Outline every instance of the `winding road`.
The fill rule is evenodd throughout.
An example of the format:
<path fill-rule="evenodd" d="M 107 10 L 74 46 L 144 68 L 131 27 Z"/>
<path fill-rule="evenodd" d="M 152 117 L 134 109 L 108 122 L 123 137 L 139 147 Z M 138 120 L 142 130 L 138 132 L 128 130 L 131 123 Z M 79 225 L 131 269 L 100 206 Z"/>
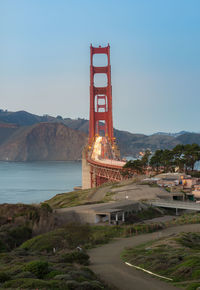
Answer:
<path fill-rule="evenodd" d="M 115 286 L 117 289 L 124 290 L 167 290 L 178 289 L 171 284 L 167 282 L 162 281 L 157 278 L 128 266 L 120 259 L 120 255 L 125 247 L 134 247 L 149 241 L 179 233 L 180 232 L 200 232 L 200 224 L 195 224 L 193 225 L 187 225 L 172 227 L 166 229 L 161 231 L 148 234 L 144 234 L 128 238 L 115 239 L 110 243 L 97 248 L 91 249 L 89 253 L 91 260 L 91 264 L 90 268 L 104 280 L 108 284 Z"/>

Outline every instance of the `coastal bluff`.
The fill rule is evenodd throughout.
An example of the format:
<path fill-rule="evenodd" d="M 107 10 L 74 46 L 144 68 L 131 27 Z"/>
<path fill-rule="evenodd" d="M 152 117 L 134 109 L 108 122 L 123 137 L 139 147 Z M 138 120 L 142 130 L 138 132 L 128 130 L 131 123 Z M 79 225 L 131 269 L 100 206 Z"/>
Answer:
<path fill-rule="evenodd" d="M 83 133 L 79 131 L 74 130 L 61 123 L 46 123 L 44 122 L 29 126 L 16 127 L 14 131 L 12 131 L 9 137 L 1 144 L 0 149 L 0 161 L 57 161 L 78 160 L 80 159 L 82 150 L 86 142 L 87 136 Z"/>

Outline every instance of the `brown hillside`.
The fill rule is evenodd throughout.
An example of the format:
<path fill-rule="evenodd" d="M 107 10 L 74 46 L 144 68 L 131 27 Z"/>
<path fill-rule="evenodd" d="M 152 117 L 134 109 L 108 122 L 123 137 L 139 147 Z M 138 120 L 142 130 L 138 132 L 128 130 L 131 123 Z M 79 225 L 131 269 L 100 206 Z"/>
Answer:
<path fill-rule="evenodd" d="M 88 135 L 89 121 L 81 118 L 76 119 L 64 118 L 60 116 L 54 117 L 48 115 L 38 116 L 24 111 L 10 112 L 0 110 L 0 124 L 4 124 L 0 128 L 0 160 L 25 160 L 61 160 L 62 156 L 66 160 L 74 160 L 76 156 L 81 157 L 80 151 L 74 151 L 82 146 L 82 141 L 80 141 L 80 146 L 74 143 L 76 137 L 78 142 Z M 191 133 L 183 131 L 175 134 L 158 132 L 152 135 L 136 134 L 114 129 L 114 135 L 120 148 L 121 156 L 132 156 L 136 157 L 141 150 L 149 149 L 153 152 L 158 149 L 170 149 L 179 144 L 188 144 L 196 143 L 200 145 L 200 134 L 196 133 Z M 33 129 L 33 126 L 38 126 L 35 124 L 40 124 L 44 124 L 48 123 L 50 125 L 43 128 L 44 139 L 39 133 L 37 137 L 32 138 L 30 133 Z M 51 126 L 52 123 L 56 123 L 60 127 L 62 123 L 65 128 L 68 127 L 68 130 L 63 128 L 65 137 L 64 141 L 58 133 L 58 135 L 53 133 L 53 128 L 55 124 Z M 74 132 L 72 138 L 70 137 L 69 128 Z M 48 142 L 48 136 L 51 136 L 49 145 Z M 31 139 L 34 144 L 29 144 Z M 54 151 L 56 147 L 57 152 Z M 28 139 L 26 141 L 26 135 Z M 50 130 L 49 133 L 46 131 Z"/>
<path fill-rule="evenodd" d="M 0 160 L 17 161 L 57 160 L 77 160 L 81 158 L 82 149 L 85 143 L 87 138 L 85 134 L 81 132 L 72 129 L 60 123 L 41 123 L 28 127 L 22 127 L 13 134 L 0 146 Z"/>

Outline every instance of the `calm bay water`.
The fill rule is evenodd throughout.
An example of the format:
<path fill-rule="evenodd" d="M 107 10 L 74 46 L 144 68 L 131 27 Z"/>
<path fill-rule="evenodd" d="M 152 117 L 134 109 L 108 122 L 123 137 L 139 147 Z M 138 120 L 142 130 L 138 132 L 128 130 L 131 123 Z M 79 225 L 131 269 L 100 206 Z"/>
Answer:
<path fill-rule="evenodd" d="M 0 203 L 35 203 L 39 202 L 44 201 L 52 197 L 58 193 L 68 192 L 73 190 L 74 186 L 81 185 L 81 162 L 75 162 L 0 162 Z"/>
<path fill-rule="evenodd" d="M 193 169 L 197 170 L 200 170 L 200 161 L 198 161 L 197 163 L 196 161 L 195 168 Z"/>
<path fill-rule="evenodd" d="M 81 185 L 81 162 L 75 162 L 0 162 L 0 203 L 37 203 L 49 199 L 58 193 L 68 192 L 73 190 L 74 186 Z M 200 162 L 197 162 L 195 167 L 200 171 Z"/>

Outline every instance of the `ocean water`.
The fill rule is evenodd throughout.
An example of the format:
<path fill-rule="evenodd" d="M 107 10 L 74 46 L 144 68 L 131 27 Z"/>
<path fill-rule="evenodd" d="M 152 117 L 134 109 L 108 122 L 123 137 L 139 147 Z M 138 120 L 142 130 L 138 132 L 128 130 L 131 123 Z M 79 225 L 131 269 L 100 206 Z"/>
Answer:
<path fill-rule="evenodd" d="M 68 192 L 73 190 L 74 186 L 78 186 L 81 185 L 81 162 L 79 161 L 73 162 L 68 162 L 0 162 L 0 203 L 36 203 L 44 201 L 51 198 L 58 193 Z M 200 162 L 197 162 L 195 167 L 200 171 Z"/>
<path fill-rule="evenodd" d="M 195 163 L 195 168 L 193 169 L 197 170 L 200 170 L 200 161 L 199 161 Z"/>
<path fill-rule="evenodd" d="M 36 203 L 44 201 L 51 198 L 58 193 L 68 192 L 73 190 L 74 186 L 78 186 L 81 185 L 81 161 L 75 162 L 0 162 L 0 203 Z"/>

